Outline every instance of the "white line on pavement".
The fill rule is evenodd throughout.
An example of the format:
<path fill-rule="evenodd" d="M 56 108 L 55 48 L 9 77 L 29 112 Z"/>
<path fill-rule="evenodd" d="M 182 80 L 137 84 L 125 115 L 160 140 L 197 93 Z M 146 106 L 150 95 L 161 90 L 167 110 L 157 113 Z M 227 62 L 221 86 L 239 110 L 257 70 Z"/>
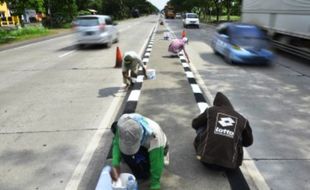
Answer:
<path fill-rule="evenodd" d="M 209 107 L 209 105 L 207 103 L 203 102 L 199 102 L 197 103 L 200 110 L 200 113 L 202 113 L 206 110 L 205 109 Z"/>
<path fill-rule="evenodd" d="M 92 138 L 88 146 L 71 177 L 69 181 L 66 186 L 65 190 L 74 190 L 78 189 L 78 186 L 87 168 L 94 153 L 97 148 L 102 137 L 106 130 L 114 119 L 123 99 L 125 95 L 125 91 L 121 92 L 120 89 L 117 94 L 119 94 L 113 98 L 112 102 L 107 111 L 105 116 L 104 117 L 101 121 L 99 126 L 96 132 Z"/>
<path fill-rule="evenodd" d="M 141 61 L 144 62 L 149 62 L 149 59 L 147 58 L 145 58 Z"/>
<path fill-rule="evenodd" d="M 201 89 L 200 88 L 197 84 L 191 84 L 192 91 L 195 93 L 202 93 Z"/>
<path fill-rule="evenodd" d="M 132 90 L 128 98 L 128 101 L 138 101 L 140 94 L 140 90 Z"/>
<path fill-rule="evenodd" d="M 70 51 L 61 55 L 57 56 L 60 58 L 64 57 L 71 54 L 75 52 L 77 50 L 73 50 L 71 51 Z"/>
<path fill-rule="evenodd" d="M 185 71 L 187 78 L 194 78 L 194 76 L 192 72 L 188 71 L 186 73 Z"/>

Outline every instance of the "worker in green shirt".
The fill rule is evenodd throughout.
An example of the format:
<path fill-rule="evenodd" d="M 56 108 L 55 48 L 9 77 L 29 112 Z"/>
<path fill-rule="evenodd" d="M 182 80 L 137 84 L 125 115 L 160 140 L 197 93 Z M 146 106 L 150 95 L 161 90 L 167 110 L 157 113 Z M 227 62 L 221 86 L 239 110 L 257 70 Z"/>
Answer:
<path fill-rule="evenodd" d="M 146 179 L 150 178 L 151 182 L 150 185 L 150 189 L 155 190 L 160 189 L 160 179 L 163 172 L 164 165 L 169 163 L 168 146 L 168 142 L 165 134 L 156 122 L 148 118 L 136 113 L 130 114 L 123 114 L 115 125 L 116 125 L 115 135 L 113 141 L 112 163 L 113 167 L 111 174 L 113 181 L 118 179 L 120 172 L 120 165 L 121 159 L 128 165 L 137 179 Z"/>

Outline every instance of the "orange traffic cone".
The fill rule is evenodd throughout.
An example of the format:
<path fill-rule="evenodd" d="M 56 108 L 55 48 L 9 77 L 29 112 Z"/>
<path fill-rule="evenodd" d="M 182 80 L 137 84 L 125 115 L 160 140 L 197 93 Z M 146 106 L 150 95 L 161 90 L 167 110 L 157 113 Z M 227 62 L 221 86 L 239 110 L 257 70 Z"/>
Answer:
<path fill-rule="evenodd" d="M 122 55 L 119 47 L 117 47 L 116 52 L 116 62 L 114 68 L 118 68 L 122 67 Z"/>
<path fill-rule="evenodd" d="M 186 33 L 184 29 L 182 33 L 182 38 L 186 37 Z"/>

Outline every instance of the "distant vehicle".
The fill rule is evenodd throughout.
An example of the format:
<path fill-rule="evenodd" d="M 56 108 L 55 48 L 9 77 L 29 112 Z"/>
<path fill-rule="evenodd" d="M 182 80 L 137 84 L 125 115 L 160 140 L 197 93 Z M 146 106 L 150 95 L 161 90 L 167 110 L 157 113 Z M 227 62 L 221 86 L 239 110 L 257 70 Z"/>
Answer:
<path fill-rule="evenodd" d="M 167 19 L 172 18 L 170 19 L 175 19 L 176 15 L 174 7 L 172 5 L 168 4 L 169 5 L 166 5 L 164 9 L 165 17 Z"/>
<path fill-rule="evenodd" d="M 84 16 L 80 16 L 76 18 L 74 22 L 73 22 L 76 33 L 77 44 L 79 47 L 83 47 L 83 45 L 98 44 L 104 44 L 108 47 L 111 47 L 112 43 L 117 42 L 118 42 L 119 38 L 119 33 L 115 25 L 112 21 L 111 17 L 106 15 L 86 15 Z"/>
<path fill-rule="evenodd" d="M 140 15 L 139 10 L 137 9 L 133 9 L 132 11 L 132 15 L 134 18 L 138 18 Z"/>
<path fill-rule="evenodd" d="M 271 48 L 268 37 L 264 31 L 259 27 L 255 25 L 234 23 L 223 23 L 217 28 L 216 33 L 211 42 L 211 47 L 213 48 L 214 52 L 223 55 L 225 59 L 229 63 L 259 64 L 268 64 L 273 62 L 274 55 L 270 48 Z"/>
<path fill-rule="evenodd" d="M 200 22 L 197 14 L 193 13 L 185 13 L 183 20 L 183 25 L 186 29 L 189 26 L 196 26 L 198 29 L 199 27 Z"/>
<path fill-rule="evenodd" d="M 26 23 L 32 23 L 37 22 L 37 14 L 35 10 L 31 9 L 25 9 L 23 16 L 22 14 L 23 22 Z"/>
<path fill-rule="evenodd" d="M 242 22 L 250 23 L 255 24 L 261 26 L 268 31 L 269 36 L 270 35 L 275 47 L 288 52 L 305 58 L 310 60 L 310 1 L 308 0 L 299 1 L 295 0 L 288 1 L 286 0 L 254 0 L 244 0 L 242 6 Z"/>
<path fill-rule="evenodd" d="M 174 18 L 178 19 L 181 19 L 182 18 L 181 13 L 176 13 L 176 17 Z"/>

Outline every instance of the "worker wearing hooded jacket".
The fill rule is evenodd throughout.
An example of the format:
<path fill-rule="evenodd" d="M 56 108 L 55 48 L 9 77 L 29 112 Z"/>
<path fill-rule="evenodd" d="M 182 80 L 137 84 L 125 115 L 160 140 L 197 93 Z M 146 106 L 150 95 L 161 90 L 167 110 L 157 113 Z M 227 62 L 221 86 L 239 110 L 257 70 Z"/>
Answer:
<path fill-rule="evenodd" d="M 234 109 L 228 98 L 220 92 L 218 92 L 215 97 L 212 107 L 206 109 L 205 111 L 192 121 L 192 127 L 197 131 L 197 135 L 194 141 L 194 146 L 196 150 L 196 154 L 197 158 L 204 163 L 221 166 L 226 168 L 235 169 L 239 167 L 242 163 L 243 157 L 243 146 L 250 146 L 253 142 L 252 131 L 248 120 L 236 111 Z"/>
<path fill-rule="evenodd" d="M 116 125 L 117 125 L 115 132 L 116 132 L 115 136 L 113 140 L 112 161 L 113 168 L 112 171 L 112 179 L 115 180 L 117 179 L 120 172 L 120 164 L 122 158 L 130 168 L 137 179 L 147 179 L 149 176 L 151 180 L 150 189 L 154 190 L 156 189 L 160 189 L 160 180 L 164 166 L 164 160 L 168 153 L 168 145 L 166 136 L 158 124 L 154 121 L 148 118 L 136 113 L 130 114 L 123 114 L 118 121 Z"/>

